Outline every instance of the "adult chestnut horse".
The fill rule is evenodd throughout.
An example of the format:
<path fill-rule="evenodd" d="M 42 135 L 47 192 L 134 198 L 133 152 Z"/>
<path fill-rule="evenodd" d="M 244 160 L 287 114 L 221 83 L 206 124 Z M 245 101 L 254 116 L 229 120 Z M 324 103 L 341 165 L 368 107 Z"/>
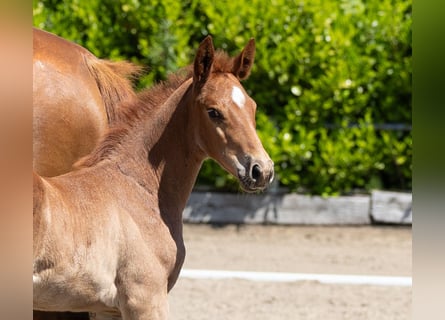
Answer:
<path fill-rule="evenodd" d="M 141 69 L 127 62 L 112 62 L 99 59 L 84 48 L 50 33 L 34 28 L 33 33 L 33 168 L 39 174 L 45 176 L 55 176 L 72 170 L 72 165 L 78 160 L 92 151 L 108 128 L 109 124 L 117 119 L 119 113 L 118 104 L 125 99 L 136 97 L 129 78 L 137 75 Z"/>
<path fill-rule="evenodd" d="M 122 318 L 126 320 L 168 319 L 167 294 L 177 280 L 185 255 L 182 231 L 182 213 L 204 158 L 210 157 L 239 179 L 241 187 L 250 193 L 266 188 L 273 178 L 273 163 L 262 146 L 255 130 L 255 103 L 241 86 L 240 81 L 248 77 L 254 60 L 255 46 L 253 38 L 238 56 L 231 58 L 221 51 L 215 52 L 211 38 L 207 37 L 199 46 L 193 66 L 171 77 L 167 81 L 139 94 L 138 100 L 126 103 L 125 117 L 113 124 L 105 138 L 92 153 L 79 162 L 79 169 L 57 177 L 43 178 L 34 173 L 34 208 L 33 215 L 34 237 L 34 309 L 50 311 L 88 311 L 96 314 L 96 319 Z"/>

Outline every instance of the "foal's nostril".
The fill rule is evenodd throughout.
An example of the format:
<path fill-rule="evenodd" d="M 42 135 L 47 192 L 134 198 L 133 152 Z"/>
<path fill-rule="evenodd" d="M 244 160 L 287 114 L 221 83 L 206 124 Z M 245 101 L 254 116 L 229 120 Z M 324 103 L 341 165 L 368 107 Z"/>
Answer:
<path fill-rule="evenodd" d="M 251 178 L 256 181 L 261 177 L 261 167 L 257 164 L 256 164 L 252 166 L 251 174 Z"/>

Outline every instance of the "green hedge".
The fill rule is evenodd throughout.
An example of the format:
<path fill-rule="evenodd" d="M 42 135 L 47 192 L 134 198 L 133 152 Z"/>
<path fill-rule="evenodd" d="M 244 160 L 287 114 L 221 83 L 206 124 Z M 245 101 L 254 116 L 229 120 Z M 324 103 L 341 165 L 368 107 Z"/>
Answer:
<path fill-rule="evenodd" d="M 257 55 L 252 75 L 245 83 L 245 87 L 258 104 L 257 126 L 260 137 L 275 163 L 276 172 L 281 186 L 289 189 L 316 194 L 342 194 L 360 190 L 380 189 L 411 190 L 412 149 L 411 122 L 411 40 L 412 8 L 411 1 L 375 0 L 331 0 L 291 1 L 287 0 L 213 1 L 208 0 L 194 1 L 161 0 L 157 1 L 76 0 L 64 2 L 54 1 L 34 1 L 34 25 L 80 43 L 100 57 L 129 60 L 151 67 L 151 72 L 141 81 L 140 86 L 145 86 L 192 61 L 195 49 L 205 35 L 213 34 L 215 46 L 234 53 L 241 49 L 250 37 L 255 37 L 257 45 Z M 211 162 L 205 162 L 198 182 L 211 184 L 221 189 L 237 189 L 236 181 Z M 407 130 L 391 130 L 379 128 L 383 124 L 403 124 Z"/>

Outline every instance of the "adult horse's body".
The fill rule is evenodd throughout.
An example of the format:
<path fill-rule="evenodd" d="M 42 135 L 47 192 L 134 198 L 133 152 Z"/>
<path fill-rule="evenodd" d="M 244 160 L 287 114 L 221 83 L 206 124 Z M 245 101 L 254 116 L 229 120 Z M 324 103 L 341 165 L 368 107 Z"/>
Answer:
<path fill-rule="evenodd" d="M 42 176 L 55 176 L 72 170 L 72 165 L 78 160 L 92 151 L 108 128 L 110 123 L 116 120 L 120 111 L 117 107 L 121 101 L 136 97 L 129 78 L 136 75 L 141 69 L 127 62 L 112 62 L 99 59 L 84 48 L 50 33 L 37 29 L 33 29 L 33 166 L 35 171 Z"/>
<path fill-rule="evenodd" d="M 139 68 L 127 62 L 113 62 L 99 59 L 90 52 L 84 48 L 50 33 L 34 28 L 33 33 L 33 168 L 39 174 L 45 176 L 55 176 L 71 171 L 74 163 L 95 148 L 100 138 L 106 131 L 111 123 L 117 120 L 120 113 L 119 104 L 123 100 L 135 98 L 130 79 L 140 72 Z M 49 320 L 88 319 L 88 314 L 50 313 L 34 311 L 34 320 Z"/>
<path fill-rule="evenodd" d="M 222 52 L 215 52 L 209 36 L 200 45 L 193 66 L 185 75 L 172 77 L 167 82 L 140 94 L 138 100 L 126 105 L 126 117 L 114 125 L 96 150 L 80 162 L 80 169 L 58 177 L 44 178 L 34 174 L 34 309 L 51 311 L 90 311 L 104 318 L 122 315 L 122 319 L 167 319 L 168 309 L 167 294 L 176 281 L 185 256 L 185 250 L 182 235 L 182 213 L 203 160 L 210 156 L 229 172 L 238 178 L 243 189 L 251 191 L 263 190 L 273 178 L 273 164 L 263 147 L 255 131 L 255 102 L 246 94 L 239 81 L 248 77 L 254 59 L 255 47 L 252 39 L 238 57 L 230 58 Z"/>

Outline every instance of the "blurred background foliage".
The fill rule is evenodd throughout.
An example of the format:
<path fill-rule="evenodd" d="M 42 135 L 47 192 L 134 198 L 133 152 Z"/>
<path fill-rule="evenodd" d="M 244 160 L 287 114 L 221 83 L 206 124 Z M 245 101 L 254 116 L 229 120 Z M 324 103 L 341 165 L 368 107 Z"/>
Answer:
<path fill-rule="evenodd" d="M 411 0 L 310 0 L 252 0 L 248 1 L 172 0 L 33 0 L 34 26 L 52 32 L 86 47 L 98 57 L 117 60 L 124 59 L 149 67 L 150 72 L 140 80 L 137 87 L 142 88 L 165 78 L 166 74 L 191 63 L 199 43 L 207 34 L 212 34 L 215 46 L 234 54 L 243 48 L 249 38 L 254 37 L 257 45 L 257 53 L 251 77 L 243 84 L 258 105 L 257 129 L 265 147 L 274 161 L 277 177 L 274 190 L 278 188 L 312 194 L 334 195 L 368 191 L 372 189 L 410 190 L 412 173 L 411 95 L 412 55 L 411 39 L 412 11 Z M 211 185 L 219 190 L 238 190 L 237 182 L 211 161 L 205 161 L 198 181 L 199 185 Z"/>

